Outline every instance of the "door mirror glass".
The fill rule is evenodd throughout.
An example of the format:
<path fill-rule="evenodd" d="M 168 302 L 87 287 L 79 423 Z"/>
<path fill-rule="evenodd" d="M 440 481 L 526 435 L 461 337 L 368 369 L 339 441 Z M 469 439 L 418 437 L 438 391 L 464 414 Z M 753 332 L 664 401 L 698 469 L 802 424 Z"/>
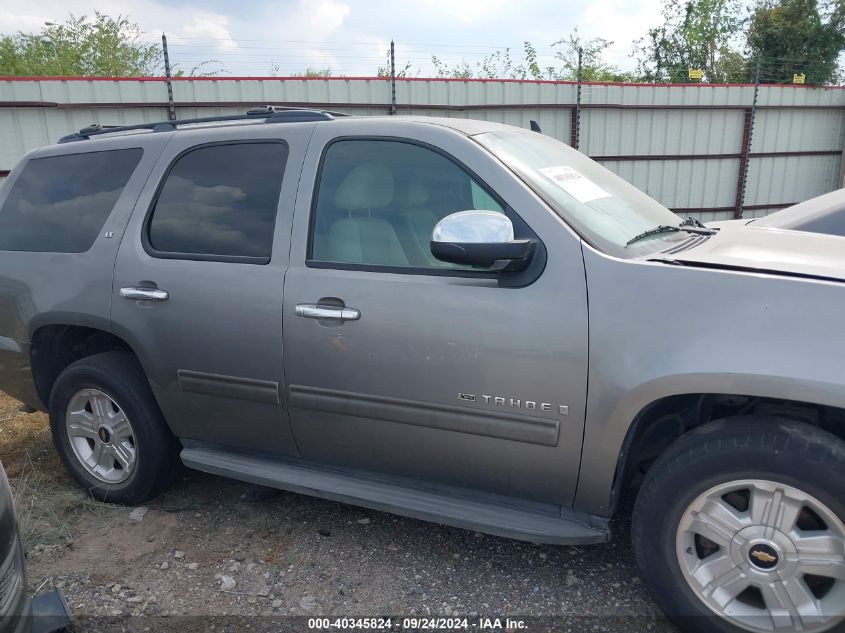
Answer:
<path fill-rule="evenodd" d="M 530 240 L 514 240 L 514 232 L 511 220 L 500 212 L 480 210 L 468 210 L 450 214 L 438 222 L 433 229 L 430 246 L 432 254 L 439 260 L 451 263 L 485 268 L 496 271 L 516 271 L 524 269 L 530 261 L 533 245 Z"/>

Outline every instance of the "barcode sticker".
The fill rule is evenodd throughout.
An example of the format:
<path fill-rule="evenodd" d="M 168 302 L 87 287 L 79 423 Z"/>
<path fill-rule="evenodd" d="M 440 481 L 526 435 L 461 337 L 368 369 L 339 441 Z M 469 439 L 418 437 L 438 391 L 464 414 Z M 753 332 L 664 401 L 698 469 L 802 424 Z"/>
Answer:
<path fill-rule="evenodd" d="M 580 202 L 584 203 L 601 198 L 610 197 L 609 193 L 571 167 L 563 166 L 553 166 L 539 169 L 541 173 L 553 181 L 570 195 Z"/>

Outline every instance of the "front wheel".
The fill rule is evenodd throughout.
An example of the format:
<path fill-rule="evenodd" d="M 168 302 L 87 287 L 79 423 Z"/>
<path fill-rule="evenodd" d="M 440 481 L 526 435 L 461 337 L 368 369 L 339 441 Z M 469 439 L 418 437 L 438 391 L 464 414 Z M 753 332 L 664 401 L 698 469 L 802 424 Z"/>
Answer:
<path fill-rule="evenodd" d="M 649 471 L 637 499 L 632 526 L 634 549 L 645 581 L 657 603 L 685 631 L 724 633 L 743 631 L 845 631 L 845 441 L 809 425 L 783 419 L 743 417 L 710 423 L 687 434 L 672 446 Z"/>

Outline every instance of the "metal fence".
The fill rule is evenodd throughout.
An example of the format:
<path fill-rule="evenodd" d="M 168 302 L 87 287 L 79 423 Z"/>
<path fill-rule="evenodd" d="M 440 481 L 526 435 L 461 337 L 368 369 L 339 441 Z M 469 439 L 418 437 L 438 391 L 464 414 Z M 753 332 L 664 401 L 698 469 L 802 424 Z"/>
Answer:
<path fill-rule="evenodd" d="M 526 127 L 536 120 L 544 132 L 578 148 L 681 215 L 693 214 L 704 220 L 759 216 L 842 186 L 842 147 L 845 140 L 845 89 L 795 86 L 685 84 L 593 84 L 574 82 L 398 78 L 277 78 L 232 77 L 220 78 L 0 78 L 0 177 L 4 177 L 24 153 L 92 123 L 127 124 L 168 119 L 172 108 L 178 118 L 237 113 L 257 104 L 312 106 L 365 115 L 405 114 L 476 118 Z"/>

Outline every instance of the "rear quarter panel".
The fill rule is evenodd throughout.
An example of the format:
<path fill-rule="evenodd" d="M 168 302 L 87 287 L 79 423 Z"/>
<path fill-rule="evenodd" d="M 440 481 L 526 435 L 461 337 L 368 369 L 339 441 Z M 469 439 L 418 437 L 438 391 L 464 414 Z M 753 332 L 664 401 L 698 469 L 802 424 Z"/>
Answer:
<path fill-rule="evenodd" d="M 31 159 L 75 153 L 142 147 L 144 153 L 92 247 L 85 253 L 68 253 L 0 251 L 0 388 L 32 406 L 43 406 L 36 395 L 29 370 L 30 343 L 33 333 L 42 326 L 53 324 L 81 325 L 108 330 L 114 261 L 120 241 L 140 191 L 162 149 L 170 137 L 171 133 L 157 133 L 143 138 L 128 136 L 108 140 L 82 141 L 44 148 L 28 154 L 12 172 L 0 191 L 0 210 L 26 163 Z"/>

